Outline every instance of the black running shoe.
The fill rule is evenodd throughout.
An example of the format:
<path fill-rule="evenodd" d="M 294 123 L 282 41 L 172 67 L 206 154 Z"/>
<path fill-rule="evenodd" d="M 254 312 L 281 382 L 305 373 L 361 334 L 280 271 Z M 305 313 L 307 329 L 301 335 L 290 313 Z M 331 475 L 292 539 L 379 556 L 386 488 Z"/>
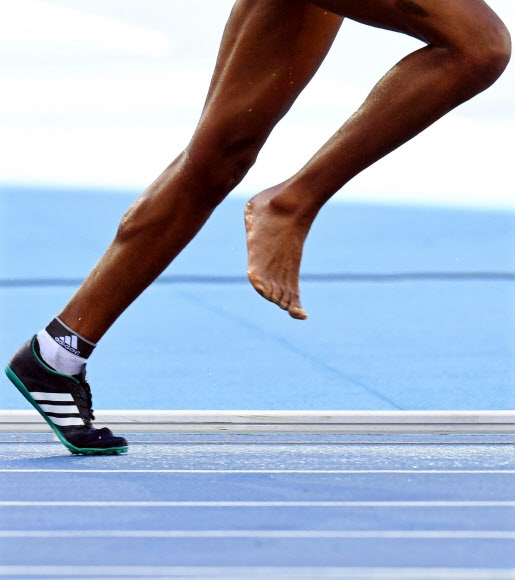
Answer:
<path fill-rule="evenodd" d="M 122 437 L 114 436 L 108 428 L 95 429 L 90 421 L 94 420 L 91 391 L 86 379 L 85 364 L 80 375 L 67 375 L 56 371 L 46 365 L 39 355 L 36 335 L 32 340 L 23 345 L 13 356 L 5 369 L 7 376 L 23 395 L 42 416 L 53 430 L 61 442 L 74 454 L 118 454 L 128 452 L 127 441 Z"/>

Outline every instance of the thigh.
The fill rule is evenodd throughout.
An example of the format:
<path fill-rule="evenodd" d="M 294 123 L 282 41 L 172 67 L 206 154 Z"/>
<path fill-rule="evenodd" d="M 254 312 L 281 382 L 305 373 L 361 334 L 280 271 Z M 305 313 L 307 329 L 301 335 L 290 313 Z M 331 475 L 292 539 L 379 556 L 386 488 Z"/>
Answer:
<path fill-rule="evenodd" d="M 366 24 L 408 34 L 432 45 L 445 47 L 454 46 L 463 46 L 479 31 L 481 36 L 505 31 L 503 23 L 488 5 L 482 0 L 313 0 L 314 4 L 341 15 Z"/>
<path fill-rule="evenodd" d="M 238 133 L 247 134 L 255 133 L 265 138 L 277 122 L 285 113 L 315 73 L 327 54 L 342 22 L 342 17 L 320 8 L 307 0 L 238 0 L 235 4 L 225 29 L 216 65 L 199 127 L 204 135 L 211 128 L 216 132 L 230 130 L 237 140 Z"/>

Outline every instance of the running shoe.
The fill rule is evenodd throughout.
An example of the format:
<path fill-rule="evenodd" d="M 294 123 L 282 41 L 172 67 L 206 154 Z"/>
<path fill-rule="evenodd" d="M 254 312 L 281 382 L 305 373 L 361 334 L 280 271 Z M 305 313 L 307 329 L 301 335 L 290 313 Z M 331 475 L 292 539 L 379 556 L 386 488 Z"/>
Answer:
<path fill-rule="evenodd" d="M 74 454 L 94 455 L 99 454 L 120 454 L 128 451 L 127 441 L 122 437 L 116 436 L 107 428 L 95 429 L 91 423 L 94 419 L 91 390 L 86 378 L 86 367 L 84 363 L 80 375 L 66 375 L 51 368 L 40 358 L 36 335 L 13 355 L 5 370 L 8 377 L 21 393 L 42 416 L 62 443 Z"/>

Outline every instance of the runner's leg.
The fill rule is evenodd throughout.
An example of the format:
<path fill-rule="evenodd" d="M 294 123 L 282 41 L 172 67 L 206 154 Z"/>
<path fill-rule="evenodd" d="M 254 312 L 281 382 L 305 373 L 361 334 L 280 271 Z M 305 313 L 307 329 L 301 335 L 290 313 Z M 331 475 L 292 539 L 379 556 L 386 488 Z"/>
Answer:
<path fill-rule="evenodd" d="M 239 0 L 234 7 L 225 30 L 215 71 L 201 118 L 192 140 L 186 148 L 129 209 L 123 218 L 114 241 L 59 317 L 69 327 L 92 342 L 97 342 L 121 313 L 169 264 L 197 233 L 217 205 L 245 175 L 271 131 L 312 77 L 325 57 L 341 24 L 342 18 L 326 11 L 305 0 Z"/>
<path fill-rule="evenodd" d="M 502 22 L 482 0 L 315 0 L 317 5 L 363 23 L 412 35 L 426 42 L 426 46 L 403 59 L 377 84 L 361 107 L 297 174 L 285 182 L 259 194 L 246 207 L 250 281 L 261 295 L 287 310 L 292 317 L 302 319 L 307 316 L 300 303 L 298 280 L 303 243 L 313 220 L 324 203 L 353 177 L 419 133 L 454 108 L 490 86 L 500 75 L 509 61 L 511 47 L 509 34 Z"/>

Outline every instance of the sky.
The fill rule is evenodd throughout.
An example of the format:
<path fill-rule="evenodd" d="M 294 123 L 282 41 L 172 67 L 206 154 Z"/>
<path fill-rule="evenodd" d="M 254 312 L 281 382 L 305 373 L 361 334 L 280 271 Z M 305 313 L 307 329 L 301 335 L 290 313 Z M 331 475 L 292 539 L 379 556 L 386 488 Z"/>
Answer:
<path fill-rule="evenodd" d="M 22 185 L 101 188 L 118 192 L 143 190 L 188 143 L 203 104 L 223 29 L 233 2 L 229 0 L 0 0 L 0 135 L 0 185 Z M 514 208 L 515 64 L 511 63 L 503 76 L 491 89 L 465 104 L 409 143 L 351 181 L 335 198 L 350 201 L 448 205 L 487 208 Z M 346 21 L 325 63 L 284 120 L 276 128 L 251 171 L 234 194 L 248 196 L 285 179 L 300 168 L 355 110 L 382 75 L 397 61 L 422 44 L 408 37 Z M 490 4 L 515 34 L 515 1 L 491 0 Z"/>

